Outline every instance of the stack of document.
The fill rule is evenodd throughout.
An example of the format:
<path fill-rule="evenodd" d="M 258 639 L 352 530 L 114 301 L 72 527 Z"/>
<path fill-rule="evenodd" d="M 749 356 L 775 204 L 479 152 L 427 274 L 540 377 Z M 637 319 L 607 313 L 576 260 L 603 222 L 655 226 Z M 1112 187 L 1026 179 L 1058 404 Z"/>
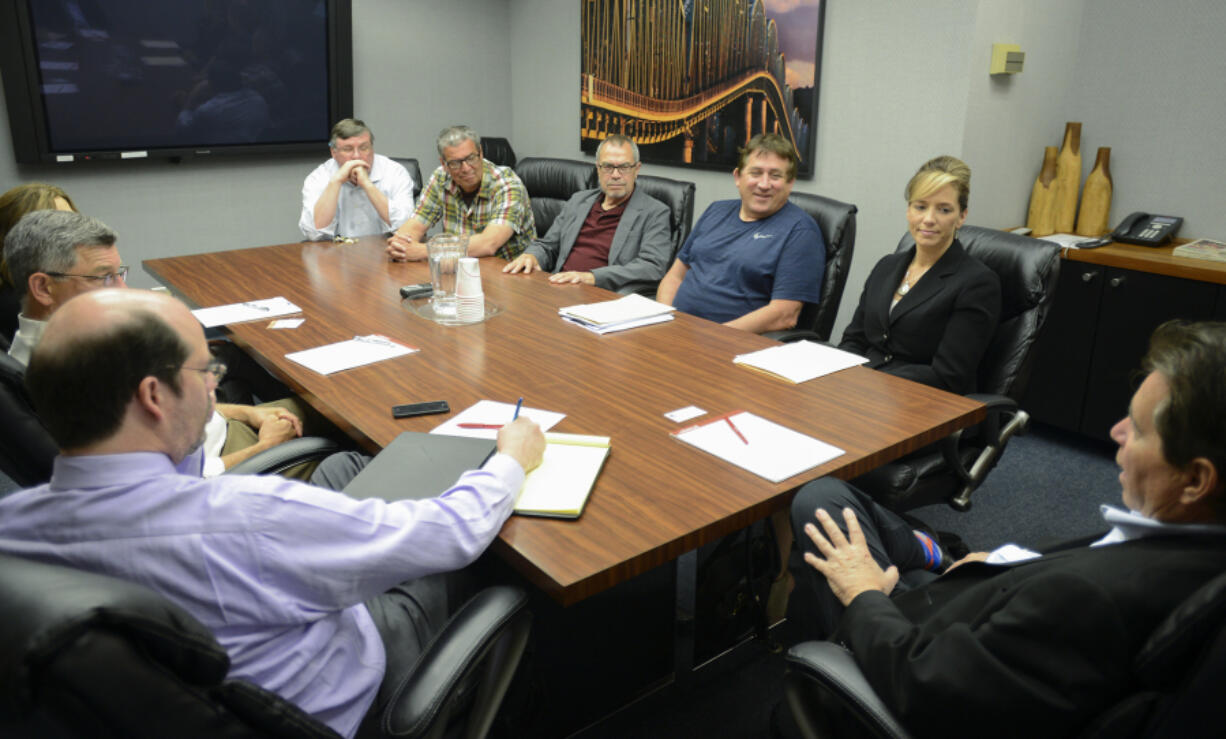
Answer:
<path fill-rule="evenodd" d="M 793 342 L 734 357 L 733 363 L 796 383 L 803 382 L 867 362 L 868 358 L 810 341 Z"/>
<path fill-rule="evenodd" d="M 615 300 L 560 308 L 559 313 L 564 319 L 600 334 L 608 333 L 672 320 L 675 308 L 637 294 L 632 294 Z"/>

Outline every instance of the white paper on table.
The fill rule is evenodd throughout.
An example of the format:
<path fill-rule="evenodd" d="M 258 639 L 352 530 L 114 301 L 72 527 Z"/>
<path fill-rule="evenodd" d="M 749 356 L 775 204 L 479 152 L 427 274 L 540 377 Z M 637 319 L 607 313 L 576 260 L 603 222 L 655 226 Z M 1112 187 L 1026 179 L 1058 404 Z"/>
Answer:
<path fill-rule="evenodd" d="M 690 405 L 685 407 L 668 412 L 664 414 L 666 418 L 676 423 L 681 423 L 705 414 L 706 411 L 694 405 Z"/>
<path fill-rule="evenodd" d="M 733 363 L 755 368 L 795 383 L 803 382 L 867 362 L 865 357 L 810 341 L 799 341 L 780 345 L 734 357 Z"/>
<path fill-rule="evenodd" d="M 738 411 L 673 432 L 676 438 L 776 483 L 831 460 L 843 454 L 844 450 L 745 411 Z M 745 438 L 745 442 L 737 435 L 736 430 Z M 737 429 L 728 423 L 730 419 Z"/>
<path fill-rule="evenodd" d="M 618 299 L 588 304 L 584 304 L 560 308 L 559 313 L 564 316 L 570 316 L 586 323 L 600 325 L 621 323 L 674 312 L 675 308 L 638 294 L 631 294 Z"/>
<path fill-rule="evenodd" d="M 207 328 L 255 320 L 268 319 L 301 312 L 300 308 L 283 297 L 277 297 L 194 310 L 192 314 Z"/>
<path fill-rule="evenodd" d="M 590 324 L 567 315 L 561 315 L 564 320 L 598 334 L 602 335 L 634 328 L 673 320 L 674 316 L 669 313 L 616 323 L 601 325 Z"/>
<path fill-rule="evenodd" d="M 284 355 L 289 359 L 321 374 L 325 375 L 417 352 L 417 348 L 400 344 L 380 335 L 369 335 Z"/>
<path fill-rule="evenodd" d="M 516 404 L 487 400 L 481 400 L 434 428 L 430 433 L 489 439 L 497 438 L 498 429 L 480 429 L 460 428 L 459 423 L 474 423 L 500 426 L 511 422 L 514 417 Z M 566 414 L 523 406 L 520 411 L 520 417 L 526 417 L 537 423 L 543 431 L 547 431 L 564 418 Z"/>
<path fill-rule="evenodd" d="M 303 318 L 291 318 L 289 319 L 279 319 L 271 321 L 267 328 L 271 329 L 296 329 L 304 323 L 305 319 Z"/>

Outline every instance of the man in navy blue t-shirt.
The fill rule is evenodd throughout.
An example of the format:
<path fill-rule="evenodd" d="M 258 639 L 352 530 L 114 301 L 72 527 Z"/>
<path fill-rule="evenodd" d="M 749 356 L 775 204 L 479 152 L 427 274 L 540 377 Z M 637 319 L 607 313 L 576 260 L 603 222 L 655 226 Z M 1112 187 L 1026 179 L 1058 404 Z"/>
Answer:
<path fill-rule="evenodd" d="M 752 138 L 740 154 L 739 164 L 733 175 L 741 200 L 718 201 L 707 207 L 658 288 L 657 299 L 682 311 L 756 333 L 794 327 L 804 304 L 818 302 L 825 265 L 825 246 L 819 227 L 807 213 L 787 201 L 795 179 L 798 158 L 791 142 L 778 134 L 761 134 Z"/>

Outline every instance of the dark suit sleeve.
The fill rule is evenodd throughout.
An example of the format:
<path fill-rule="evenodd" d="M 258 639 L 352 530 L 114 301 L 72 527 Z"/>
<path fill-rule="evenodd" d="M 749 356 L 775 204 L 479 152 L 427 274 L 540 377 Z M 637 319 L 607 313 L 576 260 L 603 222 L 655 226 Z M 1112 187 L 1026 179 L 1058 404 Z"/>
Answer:
<path fill-rule="evenodd" d="M 671 254 L 670 212 L 667 207 L 655 208 L 645 208 L 634 232 L 627 234 L 629 242 L 637 241 L 637 248 L 632 258 L 620 264 L 612 264 L 592 270 L 597 286 L 611 290 L 618 290 L 630 286 L 657 284 L 665 274 Z"/>
<path fill-rule="evenodd" d="M 950 314 L 944 323 L 944 330 L 930 364 L 895 362 L 880 369 L 892 374 L 960 394 L 974 392 L 977 386 L 978 367 L 985 351 L 995 332 L 999 318 L 1001 295 L 999 280 L 995 273 L 985 268 L 976 271 L 972 279 L 959 291 Z"/>
<path fill-rule="evenodd" d="M 885 594 L 873 591 L 859 595 L 845 610 L 837 636 L 849 646 L 871 685 L 915 736 L 1057 736 L 1072 733 L 1124 691 L 1130 671 L 1132 649 L 1116 603 L 1100 586 L 1076 574 L 1053 573 L 1015 581 L 1015 587 L 994 589 L 977 611 L 956 620 L 943 617 L 940 609 L 921 626 L 912 623 Z"/>
<path fill-rule="evenodd" d="M 875 287 L 879 281 L 885 280 L 891 268 L 892 258 L 888 255 L 876 263 L 867 279 L 860 295 L 859 301 L 851 320 L 845 330 L 838 348 L 864 356 L 869 357 L 874 348 L 873 343 L 869 341 L 867 330 L 867 323 L 869 309 L 868 304 L 870 297 L 875 291 Z"/>

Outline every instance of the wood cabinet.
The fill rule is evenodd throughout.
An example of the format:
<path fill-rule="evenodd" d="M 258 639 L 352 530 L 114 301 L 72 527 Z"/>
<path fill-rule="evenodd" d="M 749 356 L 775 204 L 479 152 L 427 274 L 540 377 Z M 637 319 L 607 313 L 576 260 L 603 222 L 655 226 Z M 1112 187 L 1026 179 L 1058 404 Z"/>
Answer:
<path fill-rule="evenodd" d="M 1065 250 L 1056 297 L 1036 350 L 1035 365 L 1023 404 L 1035 420 L 1105 440 L 1115 422 L 1126 415 L 1131 394 L 1142 377 L 1140 362 L 1146 350 L 1150 334 L 1159 324 L 1174 318 L 1193 320 L 1226 320 L 1226 264 L 1173 257 L 1170 246 L 1158 249 L 1116 244 L 1089 251 Z"/>

